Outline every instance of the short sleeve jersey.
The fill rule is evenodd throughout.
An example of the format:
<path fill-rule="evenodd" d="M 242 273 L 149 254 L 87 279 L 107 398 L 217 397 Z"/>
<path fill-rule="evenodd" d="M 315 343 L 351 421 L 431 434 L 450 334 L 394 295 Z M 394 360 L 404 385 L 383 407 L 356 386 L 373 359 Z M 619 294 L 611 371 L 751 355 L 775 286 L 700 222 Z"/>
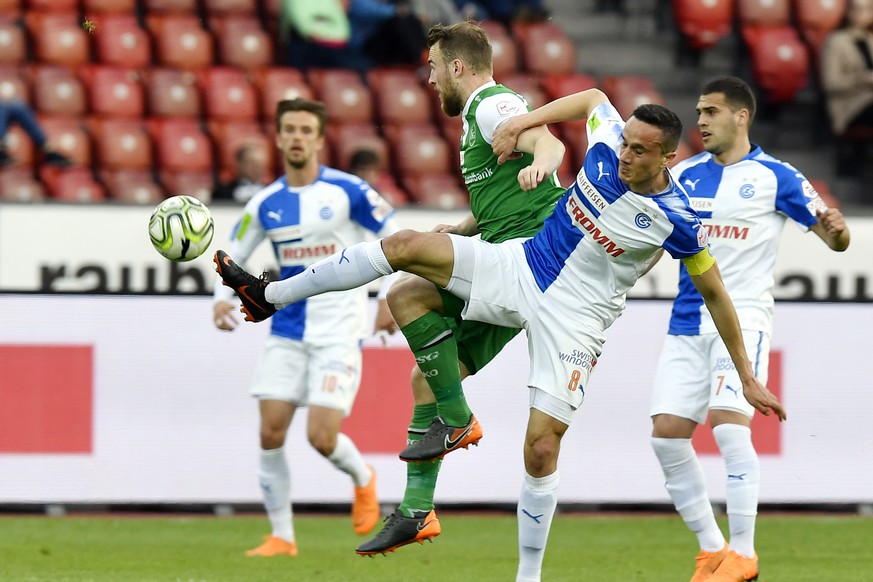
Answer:
<path fill-rule="evenodd" d="M 779 242 L 786 219 L 790 218 L 805 230 L 817 222 L 816 211 L 827 207 L 805 176 L 788 164 L 772 158 L 755 145 L 751 152 L 739 162 L 726 166 L 717 164 L 710 153 L 704 152 L 677 164 L 673 172 L 688 194 L 692 207 L 700 214 L 726 287 L 732 299 L 743 329 L 769 332 L 772 328 L 774 269 Z M 678 295 L 674 303 L 669 329 L 671 335 L 695 335 L 717 331 L 685 268 L 681 265 Z"/>
<path fill-rule="evenodd" d="M 284 279 L 300 273 L 310 265 L 346 247 L 369 239 L 372 233 L 378 233 L 395 210 L 364 181 L 352 175 L 322 165 L 318 178 L 312 184 L 302 187 L 291 187 L 283 177 L 264 188 L 246 204 L 243 215 L 232 232 L 232 253 L 243 265 L 261 241 L 269 238 L 280 269 L 280 278 Z M 297 302 L 277 312 L 272 319 L 271 333 L 278 336 L 318 344 L 358 341 L 366 336 L 368 322 L 367 289 L 363 287 L 350 290 L 326 293 Z"/>
<path fill-rule="evenodd" d="M 662 247 L 676 259 L 691 257 L 707 248 L 707 235 L 683 190 L 670 177 L 668 187 L 657 195 L 643 195 L 632 192 L 618 177 L 618 155 L 625 122 L 609 102 L 598 105 L 589 115 L 587 126 L 590 147 L 575 182 L 559 202 L 555 211 L 547 220 L 541 232 L 523 244 L 527 260 L 539 288 L 544 293 L 553 285 L 574 286 L 575 309 L 596 329 L 605 330 L 624 310 L 627 293 L 651 262 L 658 249 Z"/>
<path fill-rule="evenodd" d="M 499 124 L 509 118 L 530 111 L 527 103 L 520 95 L 494 82 L 483 85 L 469 97 L 463 112 L 463 129 L 461 138 L 460 161 L 463 178 L 470 195 L 471 211 L 477 222 L 483 240 L 495 243 L 514 238 L 530 237 L 540 230 L 544 221 L 552 211 L 556 202 L 565 192 L 553 175 L 531 191 L 521 191 L 517 178 L 519 171 L 532 163 L 533 156 L 528 153 L 499 165 L 491 147 L 494 133 Z"/>

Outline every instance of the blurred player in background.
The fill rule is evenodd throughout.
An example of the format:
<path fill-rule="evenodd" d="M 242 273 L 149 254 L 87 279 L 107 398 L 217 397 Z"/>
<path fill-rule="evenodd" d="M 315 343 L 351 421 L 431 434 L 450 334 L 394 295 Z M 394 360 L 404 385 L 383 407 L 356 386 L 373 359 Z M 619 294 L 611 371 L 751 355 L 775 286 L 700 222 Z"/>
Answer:
<path fill-rule="evenodd" d="M 376 493 L 376 476 L 351 439 L 338 431 L 344 417 L 350 413 L 361 379 L 361 342 L 368 328 L 368 299 L 366 288 L 327 294 L 290 305 L 274 318 L 269 338 L 255 374 L 251 393 L 259 400 L 261 449 L 259 479 L 272 529 L 263 544 L 245 553 L 250 556 L 297 555 L 290 498 L 291 478 L 284 448 L 287 431 L 298 407 L 308 406 L 307 433 L 309 443 L 333 465 L 351 477 L 355 487 L 352 517 L 354 530 L 361 535 L 369 533 L 378 521 L 380 511 Z M 397 231 L 392 208 L 362 179 L 318 164 L 318 151 L 323 147 L 326 113 L 322 103 L 300 99 L 280 101 L 276 112 L 277 146 L 281 152 L 286 175 L 259 191 L 246 205 L 242 217 L 233 230 L 230 247 L 243 262 L 264 239 L 271 241 L 283 279 L 300 273 L 319 260 L 347 246 L 367 240 L 370 232 L 384 237 Z M 232 313 L 237 307 L 232 291 L 217 281 L 214 294 L 214 323 L 220 330 L 233 330 L 238 322 Z M 396 329 L 384 298 L 390 281 L 383 280 L 375 329 L 392 332 Z"/>
<path fill-rule="evenodd" d="M 685 266 L 681 266 L 679 289 L 655 378 L 652 405 L 652 446 L 661 465 L 672 500 L 688 527 L 698 536 L 700 547 L 693 582 L 736 582 L 754 579 L 759 574 L 754 542 L 760 476 L 758 456 L 752 444 L 750 424 L 754 409 L 743 396 L 739 374 Z M 710 244 L 739 317 L 748 357 L 760 382 L 766 385 L 773 309 L 773 271 L 782 229 L 788 217 L 819 236 L 832 250 L 843 251 L 849 246 L 849 233 L 840 210 L 827 207 L 805 177 L 793 167 L 769 156 L 750 141 L 749 132 L 757 107 L 750 87 L 738 77 L 721 77 L 706 84 L 697 104 L 698 122 L 706 151 L 681 162 L 672 170 L 709 232 Z M 728 545 L 716 522 L 705 487 L 703 471 L 690 440 L 697 425 L 706 421 L 707 413 L 727 470 L 726 496 L 730 535 Z"/>
<path fill-rule="evenodd" d="M 483 432 L 464 398 L 461 382 L 464 377 L 478 372 L 521 330 L 517 327 L 504 327 L 461 319 L 463 301 L 422 278 L 410 275 L 398 280 L 387 297 L 393 314 L 418 362 L 411 375 L 415 406 L 408 432 L 408 447 L 399 455 L 407 464 L 407 484 L 402 502 L 377 536 L 356 549 L 362 555 L 388 552 L 411 542 L 431 538 L 441 533 L 434 509 L 434 492 L 442 457 L 448 452 L 477 443 Z M 490 147 L 494 130 L 502 121 L 529 110 L 523 97 L 494 82 L 492 75 L 492 50 L 486 33 L 474 23 L 464 22 L 449 26 L 435 25 L 428 34 L 430 82 L 438 92 L 444 114 L 463 117 L 460 157 L 461 168 L 470 196 L 472 214 L 457 225 L 437 225 L 433 231 L 470 236 L 481 234 L 483 241 L 496 242 L 535 235 L 564 192 L 553 175 L 563 159 L 564 147 L 545 127 L 532 128 L 521 136 L 519 149 L 525 153 L 500 166 Z M 538 182 L 530 176 L 538 167 L 545 178 Z"/>
<path fill-rule="evenodd" d="M 528 381 L 530 412 L 524 446 L 525 476 L 517 510 L 519 545 L 518 582 L 539 582 L 547 538 L 557 503 L 559 479 L 557 464 L 561 441 L 589 386 L 587 381 L 600 355 L 607 330 L 624 309 L 626 294 L 663 247 L 684 262 L 714 319 L 737 369 L 747 398 L 760 411 L 786 417 L 782 405 L 754 376 L 734 309 L 709 249 L 705 230 L 667 168 L 674 156 L 683 129 L 676 114 L 659 105 L 640 105 L 626 124 L 601 90 L 593 89 L 556 100 L 538 109 L 506 120 L 497 130 L 491 146 L 501 162 L 512 156 L 519 136 L 530 127 L 585 118 L 590 147 L 578 176 L 534 238 L 494 244 L 454 234 L 404 231 L 383 239 L 348 247 L 292 278 L 270 283 L 244 272 L 223 250 L 216 251 L 215 264 L 222 279 L 233 288 L 244 290 L 243 309 L 250 321 L 264 320 L 285 306 L 319 293 L 355 287 L 399 270 L 417 274 L 465 300 L 464 318 L 527 330 L 531 369 Z M 549 176 L 544 167 L 532 167 L 528 178 L 536 184 Z"/>

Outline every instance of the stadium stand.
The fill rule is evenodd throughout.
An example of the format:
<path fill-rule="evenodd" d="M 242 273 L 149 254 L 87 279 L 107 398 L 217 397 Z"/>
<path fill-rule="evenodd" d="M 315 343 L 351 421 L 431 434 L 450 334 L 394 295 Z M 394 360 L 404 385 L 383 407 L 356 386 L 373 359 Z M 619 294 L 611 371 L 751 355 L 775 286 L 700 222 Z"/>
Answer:
<path fill-rule="evenodd" d="M 685 45 L 693 50 L 703 50 L 710 49 L 732 32 L 734 16 L 734 0 L 673 0 L 672 5 L 675 20 L 678 32 L 686 41 Z"/>
<path fill-rule="evenodd" d="M 25 34 L 21 27 L 11 19 L 0 12 L 0 66 L 7 65 L 14 65 L 24 60 L 27 53 Z"/>

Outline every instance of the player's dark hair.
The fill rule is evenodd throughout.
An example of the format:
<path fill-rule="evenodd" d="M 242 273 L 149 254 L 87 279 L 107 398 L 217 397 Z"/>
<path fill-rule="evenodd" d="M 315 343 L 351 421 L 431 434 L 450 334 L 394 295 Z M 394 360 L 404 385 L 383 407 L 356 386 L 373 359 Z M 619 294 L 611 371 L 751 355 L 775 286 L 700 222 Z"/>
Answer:
<path fill-rule="evenodd" d="M 257 146 L 251 143 L 246 143 L 237 148 L 235 155 L 235 160 L 238 165 L 244 162 L 248 154 L 257 150 L 258 148 Z"/>
<path fill-rule="evenodd" d="M 714 93 L 722 93 L 725 97 L 725 101 L 732 111 L 736 112 L 743 108 L 747 109 L 749 113 L 749 120 L 750 124 L 754 119 L 756 111 L 756 100 L 753 92 L 751 88 L 746 82 L 739 78 L 734 76 L 723 76 L 711 80 L 705 84 L 702 90 L 702 95 Z"/>
<path fill-rule="evenodd" d="M 463 21 L 447 26 L 438 24 L 431 27 L 428 32 L 427 41 L 429 49 L 439 42 L 439 47 L 445 63 L 458 59 L 470 66 L 474 72 L 491 74 L 493 70 L 492 59 L 492 48 L 486 33 L 479 25 L 471 21 Z"/>
<path fill-rule="evenodd" d="M 645 104 L 637 107 L 633 112 L 633 117 L 643 122 L 658 128 L 661 130 L 663 138 L 662 143 L 662 151 L 664 154 L 673 152 L 677 149 L 683 129 L 681 121 L 677 115 L 672 111 L 663 106 L 655 104 Z"/>
<path fill-rule="evenodd" d="M 281 129 L 280 124 L 283 114 L 290 112 L 295 112 L 302 111 L 311 113 L 318 118 L 319 126 L 319 135 L 324 135 L 327 118 L 327 112 L 324 104 L 318 101 L 304 99 L 302 98 L 293 98 L 295 99 L 282 100 L 277 103 L 275 121 L 277 133 Z"/>

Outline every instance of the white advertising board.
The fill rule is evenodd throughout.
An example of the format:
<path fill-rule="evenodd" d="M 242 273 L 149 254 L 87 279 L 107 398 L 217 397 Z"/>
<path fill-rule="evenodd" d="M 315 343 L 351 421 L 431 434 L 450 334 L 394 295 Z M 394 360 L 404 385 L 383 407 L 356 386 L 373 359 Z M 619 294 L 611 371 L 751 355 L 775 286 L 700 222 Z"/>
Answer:
<path fill-rule="evenodd" d="M 166 261 L 152 249 L 147 236 L 147 222 L 152 208 L 140 206 L 39 204 L 0 204 L 0 291 L 122 293 L 211 293 L 213 277 L 210 259 L 213 251 L 222 246 L 240 212 L 239 206 L 210 205 L 216 224 L 216 234 L 210 250 L 201 257 L 188 263 L 176 264 Z M 833 253 L 811 233 L 804 233 L 792 224 L 785 227 L 776 269 L 774 293 L 777 299 L 873 301 L 873 218 L 849 218 L 853 244 L 845 253 Z M 670 258 L 661 261 L 630 293 L 631 298 L 670 298 L 675 295 L 678 267 Z M 426 230 L 439 223 L 455 223 L 467 214 L 403 209 L 397 212 L 401 227 Z M 249 263 L 250 270 L 258 271 L 274 264 L 268 245 L 263 244 Z"/>
<path fill-rule="evenodd" d="M 233 333 L 219 333 L 211 324 L 210 297 L 81 296 L 0 294 L 0 419 L 0 503 L 220 503 L 258 503 L 261 497 L 257 484 L 258 434 L 255 403 L 247 395 L 249 378 L 268 330 L 267 324 L 244 324 Z M 763 445 L 761 499 L 763 503 L 868 503 L 873 501 L 873 427 L 869 420 L 869 381 L 873 374 L 869 330 L 873 328 L 873 304 L 778 303 L 773 347 L 780 359 L 779 390 L 790 414 L 787 423 L 762 418 L 767 440 Z M 649 447 L 650 421 L 648 417 L 650 386 L 669 312 L 670 302 L 634 300 L 612 329 L 583 404 L 565 438 L 560 461 L 562 503 L 668 503 L 660 470 Z M 479 447 L 451 454 L 443 465 L 436 496 L 438 502 L 509 503 L 516 501 L 522 478 L 521 444 L 527 416 L 527 350 L 521 335 L 488 367 L 466 383 L 467 396 L 486 432 Z M 408 394 L 403 399 L 409 359 L 402 337 L 394 337 L 386 349 L 375 339 L 367 342 L 368 350 L 405 357 L 395 377 L 366 382 L 352 419 L 359 421 L 354 437 L 379 476 L 380 498 L 387 504 L 402 498 L 406 468 L 393 451 L 375 444 L 385 429 L 395 432 L 399 451 L 410 412 Z M 304 416 L 299 414 L 287 441 L 296 502 L 349 503 L 352 483 L 306 445 Z M 702 456 L 713 499 L 724 499 L 724 469 L 717 455 Z"/>

